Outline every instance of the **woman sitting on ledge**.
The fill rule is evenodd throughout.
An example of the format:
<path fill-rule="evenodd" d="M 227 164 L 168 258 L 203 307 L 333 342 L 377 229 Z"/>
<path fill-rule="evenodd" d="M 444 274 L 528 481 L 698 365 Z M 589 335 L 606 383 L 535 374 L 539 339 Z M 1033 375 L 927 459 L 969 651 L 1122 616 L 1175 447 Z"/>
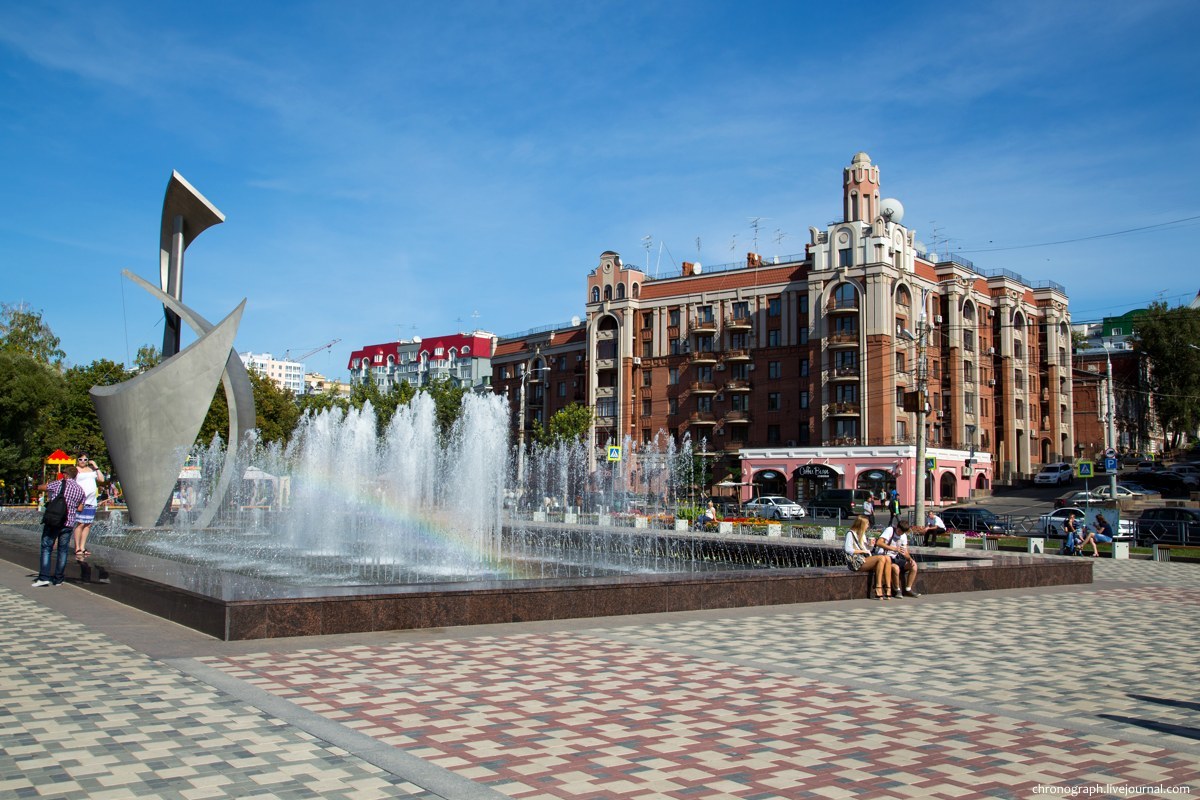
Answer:
<path fill-rule="evenodd" d="M 884 555 L 872 555 L 870 543 L 865 539 L 869 526 L 868 517 L 859 515 L 846 533 L 843 550 L 847 566 L 853 572 L 873 572 L 875 576 L 875 599 L 888 599 L 892 593 L 891 589 L 892 577 L 889 558 Z"/>
<path fill-rule="evenodd" d="M 1092 557 L 1098 557 L 1099 554 L 1096 542 L 1109 543 L 1113 542 L 1113 533 L 1111 525 L 1107 521 L 1102 514 L 1096 514 L 1094 529 L 1085 528 L 1086 536 L 1078 542 L 1077 547 L 1079 550 L 1083 550 L 1085 546 L 1090 545 L 1092 550 Z"/>

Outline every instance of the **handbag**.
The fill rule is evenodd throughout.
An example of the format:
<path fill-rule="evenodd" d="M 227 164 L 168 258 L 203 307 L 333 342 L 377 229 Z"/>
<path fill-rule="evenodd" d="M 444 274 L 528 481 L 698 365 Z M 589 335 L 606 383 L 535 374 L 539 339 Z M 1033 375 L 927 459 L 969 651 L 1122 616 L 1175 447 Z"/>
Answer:
<path fill-rule="evenodd" d="M 864 565 L 867 557 L 861 553 L 844 553 L 847 567 L 850 571 L 855 572 L 860 571 Z"/>

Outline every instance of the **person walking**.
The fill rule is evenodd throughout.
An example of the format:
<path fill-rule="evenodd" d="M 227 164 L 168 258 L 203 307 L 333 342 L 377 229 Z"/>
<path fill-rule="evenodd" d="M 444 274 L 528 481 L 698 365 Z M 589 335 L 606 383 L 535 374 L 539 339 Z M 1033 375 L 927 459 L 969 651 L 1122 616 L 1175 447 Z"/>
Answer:
<path fill-rule="evenodd" d="M 901 507 L 897 490 L 893 489 L 887 504 L 887 508 L 890 514 L 888 527 L 895 526 L 900 519 Z"/>
<path fill-rule="evenodd" d="M 73 467 L 69 472 L 46 486 L 46 509 L 43 515 L 43 526 L 41 542 L 39 577 L 32 583 L 32 587 L 59 586 L 63 581 L 77 511 L 82 505 L 85 494 L 83 488 L 73 479 L 75 471 Z M 51 561 L 55 547 L 57 547 L 57 557 L 53 568 Z"/>
<path fill-rule="evenodd" d="M 97 464 L 84 453 L 76 461 L 76 471 L 75 482 L 84 490 L 85 496 L 82 507 L 75 516 L 74 538 L 76 560 L 82 560 L 92 554 L 86 548 L 87 540 L 97 512 L 99 485 L 105 483 L 105 476 L 99 469 Z"/>

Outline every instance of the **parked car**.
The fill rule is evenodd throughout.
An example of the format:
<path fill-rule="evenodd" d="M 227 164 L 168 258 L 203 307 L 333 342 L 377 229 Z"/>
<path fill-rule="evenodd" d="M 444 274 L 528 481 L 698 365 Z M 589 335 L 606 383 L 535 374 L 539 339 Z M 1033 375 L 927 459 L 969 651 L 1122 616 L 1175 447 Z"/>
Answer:
<path fill-rule="evenodd" d="M 1106 503 L 1110 501 L 1108 497 L 1102 496 L 1095 490 L 1086 491 L 1080 490 L 1065 493 L 1054 500 L 1054 504 L 1055 508 L 1071 507 L 1083 506 Z"/>
<path fill-rule="evenodd" d="M 1160 492 L 1155 489 L 1146 486 L 1140 483 L 1121 481 L 1118 485 L 1118 489 L 1123 488 L 1131 491 L 1134 495 L 1145 499 L 1149 499 L 1160 496 Z"/>
<path fill-rule="evenodd" d="M 1186 544 L 1200 544 L 1200 509 L 1171 507 L 1145 509 L 1137 521 L 1136 526 L 1137 544 L 1145 546 L 1155 543 Z"/>
<path fill-rule="evenodd" d="M 1073 465 L 1064 462 L 1057 462 L 1043 465 L 1039 472 L 1035 475 L 1034 480 L 1035 485 L 1043 484 L 1060 485 L 1066 485 L 1072 483 L 1074 479 Z"/>
<path fill-rule="evenodd" d="M 1088 521 L 1088 512 L 1085 508 L 1068 506 L 1056 509 L 1050 513 L 1042 515 L 1039 519 L 1039 528 L 1047 538 L 1065 538 L 1063 531 L 1063 526 L 1069 514 L 1075 514 L 1078 528 L 1081 532 L 1085 525 L 1089 525 Z M 1120 536 L 1135 536 L 1135 523 L 1132 519 L 1119 518 L 1117 530 Z M 1109 516 L 1109 512 L 1103 510 L 1104 515 Z"/>
<path fill-rule="evenodd" d="M 1163 469 L 1165 465 L 1159 461 L 1144 460 L 1137 463 L 1137 472 L 1142 473 L 1151 473 L 1159 471 Z"/>
<path fill-rule="evenodd" d="M 782 520 L 800 518 L 806 516 L 806 511 L 801 505 L 785 497 L 779 496 L 762 496 L 749 501 L 742 506 L 742 512 L 748 516 L 753 517 Z"/>
<path fill-rule="evenodd" d="M 828 489 L 821 492 L 816 496 L 811 504 L 812 516 L 833 516 L 852 517 L 863 513 L 863 505 L 871 495 L 870 491 L 858 489 Z M 883 511 L 883 503 L 877 503 L 877 509 Z"/>
<path fill-rule="evenodd" d="M 1010 533 L 1012 529 L 1007 519 L 1001 517 L 988 509 L 980 507 L 952 507 L 942 511 L 940 515 L 949 530 L 955 531 L 1003 534 Z"/>
<path fill-rule="evenodd" d="M 1187 485 L 1194 488 L 1200 485 L 1200 469 L 1187 465 L 1173 465 L 1164 471 L 1170 473 L 1180 476 Z"/>
<path fill-rule="evenodd" d="M 1113 494 L 1110 486 L 1105 485 L 1092 490 L 1091 493 L 1105 500 L 1110 500 L 1114 496 L 1118 500 L 1131 500 L 1139 498 L 1142 493 L 1136 492 L 1127 486 L 1117 484 L 1115 495 Z"/>
<path fill-rule="evenodd" d="M 1174 473 L 1164 472 L 1137 473 L 1137 482 L 1144 486 L 1158 490 L 1163 497 L 1186 497 L 1191 490 L 1191 488 L 1182 476 Z"/>

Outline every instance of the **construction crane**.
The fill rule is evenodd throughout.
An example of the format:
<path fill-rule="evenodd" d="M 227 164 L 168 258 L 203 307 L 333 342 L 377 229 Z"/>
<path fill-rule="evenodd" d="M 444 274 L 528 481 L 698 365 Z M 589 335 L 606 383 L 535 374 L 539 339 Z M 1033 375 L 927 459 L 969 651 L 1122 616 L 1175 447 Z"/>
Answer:
<path fill-rule="evenodd" d="M 309 357 L 317 353 L 330 348 L 339 343 L 342 339 L 338 338 L 325 344 L 313 349 L 294 359 L 291 358 L 291 350 L 285 351 L 284 360 L 289 361 L 293 360 L 297 362 L 302 362 Z"/>

